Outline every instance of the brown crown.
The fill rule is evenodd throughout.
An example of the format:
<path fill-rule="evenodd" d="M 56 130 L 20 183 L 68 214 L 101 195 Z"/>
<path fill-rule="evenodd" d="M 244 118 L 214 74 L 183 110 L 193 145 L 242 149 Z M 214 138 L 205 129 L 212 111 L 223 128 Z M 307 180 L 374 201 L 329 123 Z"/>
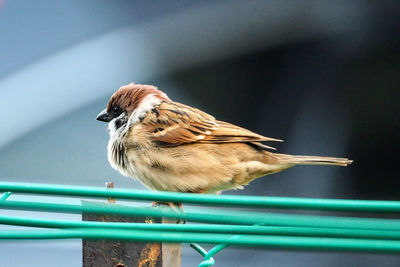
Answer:
<path fill-rule="evenodd" d="M 126 111 L 129 115 L 138 107 L 145 97 L 149 95 L 149 94 L 153 94 L 157 97 L 164 101 L 170 101 L 170 99 L 161 91 L 157 89 L 157 87 L 150 85 L 146 85 L 130 83 L 130 84 L 122 86 L 112 95 L 109 101 L 108 105 L 107 110 L 110 110 L 113 106 L 118 105 L 122 109 Z"/>

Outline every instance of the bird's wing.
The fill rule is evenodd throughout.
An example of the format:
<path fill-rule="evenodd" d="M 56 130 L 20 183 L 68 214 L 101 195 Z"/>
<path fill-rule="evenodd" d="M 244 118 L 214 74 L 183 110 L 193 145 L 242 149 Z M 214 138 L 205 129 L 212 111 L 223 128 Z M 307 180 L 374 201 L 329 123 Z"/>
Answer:
<path fill-rule="evenodd" d="M 175 102 L 163 103 L 157 107 L 148 112 L 142 122 L 152 141 L 162 146 L 175 146 L 188 143 L 220 143 L 243 142 L 248 142 L 263 148 L 272 148 L 259 143 L 265 141 L 280 141 L 282 140 L 262 136 L 245 129 L 226 122 L 218 121 L 212 116 L 198 109 Z"/>

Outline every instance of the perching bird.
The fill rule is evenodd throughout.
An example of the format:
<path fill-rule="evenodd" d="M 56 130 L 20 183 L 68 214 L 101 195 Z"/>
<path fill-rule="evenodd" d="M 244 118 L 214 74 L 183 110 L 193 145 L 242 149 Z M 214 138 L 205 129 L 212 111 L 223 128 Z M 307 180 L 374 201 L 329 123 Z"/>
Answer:
<path fill-rule="evenodd" d="M 261 143 L 267 141 L 282 141 L 274 138 L 265 137 L 229 123 L 217 120 L 212 116 L 198 109 L 173 101 L 164 93 L 153 86 L 131 83 L 118 89 L 110 98 L 107 108 L 97 116 L 97 120 L 107 122 L 110 135 L 108 146 L 108 159 L 112 167 L 124 175 L 137 179 L 149 189 L 164 191 L 204 193 L 215 193 L 225 190 L 238 189 L 259 177 L 279 172 L 297 165 L 331 165 L 346 166 L 353 161 L 343 158 L 312 156 L 302 156 L 273 153 L 265 149 L 274 149 Z"/>

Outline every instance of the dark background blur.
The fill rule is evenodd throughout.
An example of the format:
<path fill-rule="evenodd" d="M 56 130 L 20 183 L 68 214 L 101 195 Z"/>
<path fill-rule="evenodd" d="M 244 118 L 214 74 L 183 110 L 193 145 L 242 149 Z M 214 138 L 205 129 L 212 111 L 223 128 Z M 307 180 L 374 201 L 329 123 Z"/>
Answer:
<path fill-rule="evenodd" d="M 285 143 L 275 145 L 282 153 L 339 156 L 344 156 L 355 160 L 351 167 L 299 167 L 255 181 L 243 190 L 226 192 L 232 194 L 400 200 L 397 153 L 400 147 L 399 133 L 400 115 L 400 34 L 399 1 L 210 1 L 105 1 L 0 0 L 0 145 L 0 180 L 10 181 L 104 186 L 104 182 L 113 180 L 119 188 L 143 188 L 139 183 L 121 176 L 110 167 L 106 158 L 107 131 L 105 125 L 93 119 L 105 107 L 109 97 L 118 87 L 129 82 L 154 84 L 175 100 L 201 108 L 222 120 L 228 121 L 267 136 L 285 139 Z M 400 256 L 390 255 L 274 251 L 257 249 L 226 249 L 215 257 L 218 266 L 398 266 Z M 81 262 L 81 244 L 79 240 L 63 241 L 0 243 L 1 266 L 79 266 Z M 183 252 L 183 266 L 196 266 L 201 257 L 185 245 Z M 79 215 L 67 217 L 79 220 Z M 44 214 L 52 218 L 56 215 Z"/>

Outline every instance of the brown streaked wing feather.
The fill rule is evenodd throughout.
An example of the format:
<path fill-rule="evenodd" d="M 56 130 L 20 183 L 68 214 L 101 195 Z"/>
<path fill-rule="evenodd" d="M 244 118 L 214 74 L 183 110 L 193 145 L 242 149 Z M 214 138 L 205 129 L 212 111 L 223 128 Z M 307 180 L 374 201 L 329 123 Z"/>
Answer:
<path fill-rule="evenodd" d="M 145 128 L 150 134 L 153 141 L 162 146 L 174 146 L 187 143 L 199 142 L 200 143 L 219 143 L 242 142 L 249 142 L 261 148 L 273 148 L 259 143 L 265 141 L 280 141 L 282 140 L 267 137 L 254 133 L 246 129 L 221 121 L 216 121 L 214 117 L 200 110 L 175 102 L 163 103 L 148 113 L 142 122 L 145 126 Z"/>

